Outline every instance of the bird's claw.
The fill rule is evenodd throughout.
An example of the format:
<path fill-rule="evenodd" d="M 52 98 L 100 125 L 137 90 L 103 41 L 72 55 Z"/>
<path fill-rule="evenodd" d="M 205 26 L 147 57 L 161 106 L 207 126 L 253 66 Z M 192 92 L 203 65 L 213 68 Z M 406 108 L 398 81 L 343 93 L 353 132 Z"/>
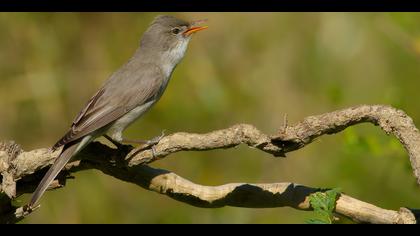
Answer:
<path fill-rule="evenodd" d="M 156 159 L 157 156 L 156 151 L 155 145 L 157 145 L 165 135 L 165 130 L 163 130 L 161 134 L 162 135 L 160 135 L 149 140 L 144 143 L 144 145 L 141 145 L 133 150 L 132 153 L 136 153 L 149 149 L 151 149 L 152 154 L 152 158 L 150 159 Z"/>
<path fill-rule="evenodd" d="M 153 146 L 159 143 L 161 139 L 165 136 L 165 130 L 163 130 L 160 136 L 155 137 L 151 139 L 146 142 L 147 147 L 152 146 Z"/>
<path fill-rule="evenodd" d="M 152 147 L 151 145 L 152 159 L 154 159 L 156 158 L 156 152 L 154 144 Z"/>

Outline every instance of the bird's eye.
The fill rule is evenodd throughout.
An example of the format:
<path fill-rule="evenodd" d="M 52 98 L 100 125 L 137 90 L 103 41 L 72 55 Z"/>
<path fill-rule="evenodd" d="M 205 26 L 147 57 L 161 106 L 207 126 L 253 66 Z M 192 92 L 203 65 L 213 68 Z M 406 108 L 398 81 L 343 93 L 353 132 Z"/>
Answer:
<path fill-rule="evenodd" d="M 178 34 L 181 30 L 178 28 L 173 28 L 172 31 L 173 34 Z"/>

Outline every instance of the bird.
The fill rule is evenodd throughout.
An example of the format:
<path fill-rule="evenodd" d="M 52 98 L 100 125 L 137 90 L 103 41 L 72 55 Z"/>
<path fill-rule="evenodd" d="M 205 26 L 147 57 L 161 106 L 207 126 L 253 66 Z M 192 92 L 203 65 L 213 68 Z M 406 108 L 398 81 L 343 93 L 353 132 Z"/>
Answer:
<path fill-rule="evenodd" d="M 127 142 L 138 143 L 156 144 L 163 135 L 149 141 L 124 139 L 122 133 L 128 126 L 148 111 L 161 97 L 167 87 L 168 83 L 175 68 L 184 56 L 193 33 L 209 28 L 199 24 L 205 20 L 193 21 L 189 22 L 169 15 L 160 15 L 155 18 L 141 37 L 140 44 L 132 57 L 106 80 L 102 86 L 88 101 L 84 107 L 74 119 L 68 132 L 52 146 L 51 150 L 55 151 L 62 147 L 61 152 L 38 185 L 32 196 L 28 205 L 29 209 L 36 207 L 40 199 L 51 183 L 69 161 L 73 157 L 95 139 L 101 136 L 105 137 L 115 144 L 119 144 Z"/>

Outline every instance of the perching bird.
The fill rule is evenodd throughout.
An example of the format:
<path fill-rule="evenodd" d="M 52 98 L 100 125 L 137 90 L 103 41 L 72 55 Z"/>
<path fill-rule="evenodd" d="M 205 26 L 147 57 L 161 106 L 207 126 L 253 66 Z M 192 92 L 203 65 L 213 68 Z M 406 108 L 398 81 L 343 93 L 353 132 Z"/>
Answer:
<path fill-rule="evenodd" d="M 35 191 L 29 204 L 29 209 L 35 207 L 39 200 L 50 184 L 70 159 L 96 138 L 104 135 L 116 142 L 133 142 L 122 137 L 122 133 L 125 128 L 149 110 L 161 97 L 167 86 L 173 70 L 183 57 L 193 33 L 208 28 L 204 26 L 196 26 L 199 21 L 193 22 L 187 22 L 171 16 L 157 16 L 143 35 L 139 47 L 130 60 L 114 73 L 110 77 L 99 90 L 87 103 L 74 120 L 69 131 L 51 148 L 55 150 L 63 146 L 61 153 L 45 175 Z"/>

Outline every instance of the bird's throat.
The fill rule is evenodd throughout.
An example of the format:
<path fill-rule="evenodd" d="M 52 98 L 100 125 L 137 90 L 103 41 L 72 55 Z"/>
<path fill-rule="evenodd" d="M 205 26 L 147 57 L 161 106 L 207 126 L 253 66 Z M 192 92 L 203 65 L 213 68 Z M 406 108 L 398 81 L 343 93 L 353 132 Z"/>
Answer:
<path fill-rule="evenodd" d="M 181 41 L 172 48 L 171 48 L 163 53 L 160 59 L 162 61 L 158 64 L 162 65 L 162 69 L 165 75 L 165 76 L 170 77 L 177 64 L 181 61 L 185 54 L 189 42 L 189 38 L 186 39 Z"/>

